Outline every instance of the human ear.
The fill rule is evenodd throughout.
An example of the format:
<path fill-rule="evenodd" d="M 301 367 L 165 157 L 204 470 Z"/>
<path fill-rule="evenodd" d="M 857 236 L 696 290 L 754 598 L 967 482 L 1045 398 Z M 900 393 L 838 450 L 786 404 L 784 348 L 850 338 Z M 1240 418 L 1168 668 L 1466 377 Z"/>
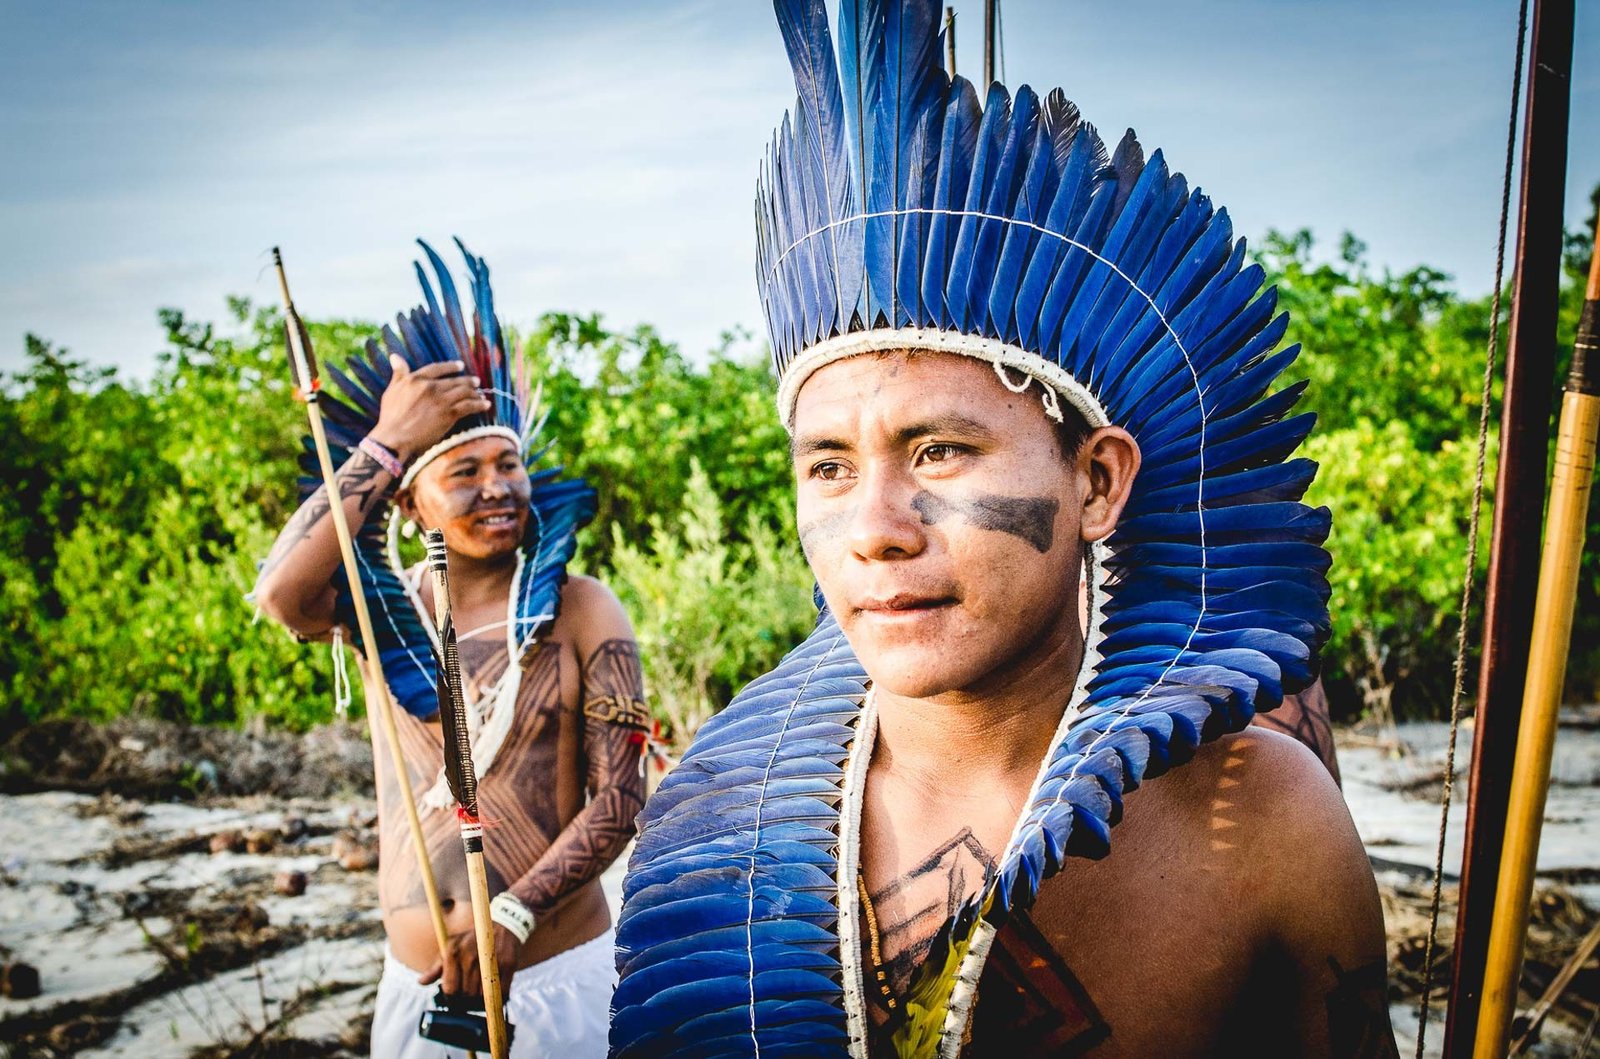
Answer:
<path fill-rule="evenodd" d="M 1080 527 L 1081 537 L 1088 542 L 1102 540 L 1114 530 L 1131 492 L 1132 484 L 1140 466 L 1141 454 L 1137 443 L 1130 433 L 1121 427 L 1107 426 L 1093 431 L 1083 443 L 1077 455 L 1078 471 L 1086 483 Z"/>
<path fill-rule="evenodd" d="M 422 520 L 415 501 L 414 491 L 410 488 L 406 488 L 398 491 L 395 495 L 394 504 L 404 519 L 422 525 Z"/>

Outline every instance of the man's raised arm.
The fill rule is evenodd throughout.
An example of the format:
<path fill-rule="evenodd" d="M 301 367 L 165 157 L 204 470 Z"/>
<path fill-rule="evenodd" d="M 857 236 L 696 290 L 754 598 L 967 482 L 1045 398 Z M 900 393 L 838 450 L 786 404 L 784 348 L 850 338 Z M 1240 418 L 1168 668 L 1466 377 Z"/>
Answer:
<path fill-rule="evenodd" d="M 304 638 L 321 638 L 334 626 L 334 591 L 330 582 L 341 561 L 325 484 L 302 504 L 278 536 L 259 575 L 254 591 L 255 601 L 264 613 Z M 441 439 L 458 419 L 488 409 L 488 400 L 477 390 L 477 380 L 463 374 L 460 360 L 427 365 L 412 372 L 400 358 L 390 357 L 395 377 L 382 396 L 378 423 L 367 439 L 402 466 Z M 357 450 L 335 475 L 353 534 L 370 518 L 396 480 L 376 457 Z"/>

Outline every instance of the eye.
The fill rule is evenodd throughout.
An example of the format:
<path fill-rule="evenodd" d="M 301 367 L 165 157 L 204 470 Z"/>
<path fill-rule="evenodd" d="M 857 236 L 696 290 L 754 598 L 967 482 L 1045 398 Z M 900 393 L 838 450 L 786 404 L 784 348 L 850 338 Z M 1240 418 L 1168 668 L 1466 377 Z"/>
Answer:
<path fill-rule="evenodd" d="M 810 477 L 829 482 L 844 480 L 849 474 L 849 467 L 841 461 L 823 461 L 813 466 L 810 472 Z"/>
<path fill-rule="evenodd" d="M 931 463 L 943 463 L 955 459 L 967 451 L 960 446 L 949 443 L 933 443 L 923 448 L 919 454 L 921 461 Z"/>

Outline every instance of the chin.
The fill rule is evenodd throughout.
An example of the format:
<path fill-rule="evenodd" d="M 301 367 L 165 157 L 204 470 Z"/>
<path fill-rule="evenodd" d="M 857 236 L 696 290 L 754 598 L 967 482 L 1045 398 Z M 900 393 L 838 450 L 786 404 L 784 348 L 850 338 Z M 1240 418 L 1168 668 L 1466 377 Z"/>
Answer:
<path fill-rule="evenodd" d="M 983 659 L 960 656 L 937 645 L 917 644 L 874 649 L 870 647 L 857 651 L 857 656 L 876 688 L 904 698 L 929 699 L 966 688 L 980 680 L 987 669 Z"/>

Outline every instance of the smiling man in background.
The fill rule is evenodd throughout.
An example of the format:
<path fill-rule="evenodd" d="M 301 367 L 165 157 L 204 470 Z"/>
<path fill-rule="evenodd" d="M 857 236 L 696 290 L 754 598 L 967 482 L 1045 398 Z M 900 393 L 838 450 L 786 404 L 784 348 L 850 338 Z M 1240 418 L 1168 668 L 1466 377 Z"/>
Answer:
<path fill-rule="evenodd" d="M 373 724 L 381 832 L 379 887 L 388 947 L 372 1030 L 372 1054 L 385 1057 L 460 1055 L 418 1036 L 418 1022 L 439 987 L 446 996 L 477 995 L 481 989 L 466 868 L 450 795 L 445 784 L 431 647 L 432 580 L 400 568 L 395 531 L 400 520 L 444 532 L 483 816 L 493 827 L 485 847 L 497 951 L 516 1056 L 600 1057 L 606 1050 L 606 1015 L 614 977 L 610 913 L 599 880 L 630 839 L 644 790 L 640 761 L 648 722 L 638 652 L 629 622 L 613 594 L 594 578 L 566 576 L 576 531 L 595 514 L 594 491 L 583 482 L 528 469 L 538 425 L 525 364 L 508 350 L 491 302 L 486 266 L 469 254 L 475 313 L 470 338 L 447 270 L 430 249 L 444 304 L 424 280 L 427 301 L 339 375 L 345 404 L 323 399 L 332 439 L 344 459 L 337 478 L 355 532 L 384 672 L 362 675 L 387 681 L 396 702 L 401 741 L 449 931 L 449 950 L 442 960 L 382 727 Z M 263 610 L 303 638 L 349 635 L 350 601 L 323 489 L 310 495 L 280 535 L 260 576 L 255 597 Z"/>

